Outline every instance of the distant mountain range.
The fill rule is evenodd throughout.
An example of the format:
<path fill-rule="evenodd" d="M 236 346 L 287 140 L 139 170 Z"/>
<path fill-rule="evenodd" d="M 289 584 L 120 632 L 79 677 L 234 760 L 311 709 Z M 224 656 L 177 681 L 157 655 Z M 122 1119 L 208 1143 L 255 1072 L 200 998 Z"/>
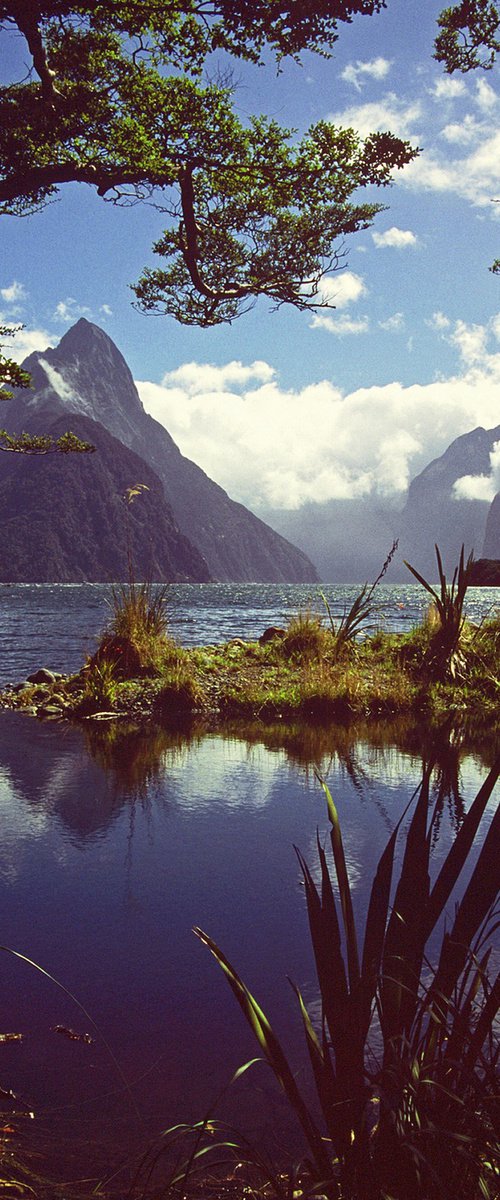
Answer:
<path fill-rule="evenodd" d="M 375 578 L 395 538 L 399 538 L 399 549 L 386 578 L 391 581 L 410 581 L 404 558 L 430 579 L 437 577 L 434 544 L 438 543 L 448 573 L 456 566 L 462 543 L 479 558 L 500 559 L 500 494 L 491 502 L 458 496 L 454 485 L 465 476 L 490 476 L 492 451 L 500 439 L 500 425 L 488 430 L 478 428 L 456 439 L 410 483 L 403 507 L 375 498 L 309 503 L 296 511 L 265 511 L 261 519 L 233 500 L 193 462 L 183 456 L 166 429 L 145 412 L 125 359 L 104 331 L 83 318 L 65 334 L 57 348 L 30 355 L 22 365 L 32 374 L 33 390 L 16 392 L 12 401 L 2 406 L 2 425 L 11 432 L 50 433 L 56 437 L 69 429 L 98 448 L 94 455 L 30 457 L 0 453 L 0 581 L 102 581 L 127 578 L 130 562 L 137 578 L 178 581 L 285 582 L 360 582 Z M 147 487 L 132 505 L 124 504 L 125 489 L 139 482 Z"/>
<path fill-rule="evenodd" d="M 309 504 L 294 512 L 265 511 L 267 520 L 311 555 L 323 579 L 334 582 L 359 582 L 376 578 L 394 539 L 399 538 L 398 552 L 386 577 L 391 582 L 410 582 L 411 578 L 403 562 L 407 560 L 429 579 L 436 579 L 435 543 L 439 546 L 447 573 L 453 573 L 463 543 L 467 554 L 472 550 L 477 558 L 500 559 L 500 493 L 492 501 L 462 498 L 455 493 L 455 483 L 466 476 L 490 476 L 490 456 L 500 437 L 500 425 L 488 430 L 478 428 L 454 440 L 443 454 L 430 463 L 410 484 L 403 509 L 374 498 L 334 501 L 323 504 Z"/>
<path fill-rule="evenodd" d="M 179 581 L 315 582 L 319 577 L 310 559 L 243 506 L 235 502 L 195 464 L 183 456 L 165 429 L 145 412 L 125 359 L 105 332 L 83 318 L 65 334 L 57 348 L 31 354 L 22 365 L 32 376 L 33 390 L 18 390 L 2 411 L 3 425 L 11 433 L 48 433 L 56 437 L 68 429 L 97 446 L 94 455 L 28 457 L 12 454 L 0 454 L 0 519 L 1 523 L 0 574 L 1 581 L 103 581 L 127 578 L 131 561 L 136 578 Z M 125 489 L 139 482 L 147 487 L 132 505 L 124 504 Z"/>

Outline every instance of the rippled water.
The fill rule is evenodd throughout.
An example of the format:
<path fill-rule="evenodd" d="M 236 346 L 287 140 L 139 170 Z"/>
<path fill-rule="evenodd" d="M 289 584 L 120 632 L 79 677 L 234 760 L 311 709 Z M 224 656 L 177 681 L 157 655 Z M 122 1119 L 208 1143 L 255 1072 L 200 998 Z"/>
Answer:
<path fill-rule="evenodd" d="M 0 683 L 18 680 L 41 665 L 63 671 L 76 670 L 95 648 L 96 639 L 109 619 L 111 590 L 106 584 L 0 584 Z M 250 640 L 257 638 L 268 625 L 282 625 L 290 615 L 308 606 L 325 612 L 321 590 L 327 599 L 334 618 L 347 611 L 360 588 L 356 586 L 336 586 L 249 584 L 204 584 L 198 585 L 171 585 L 168 592 L 171 632 L 186 646 L 223 642 L 237 636 Z M 428 605 L 428 594 L 418 585 L 382 585 L 375 592 L 374 624 L 392 630 L 406 630 L 420 620 Z M 467 595 L 467 610 L 472 620 L 479 620 L 500 607 L 500 588 L 473 588 Z"/>

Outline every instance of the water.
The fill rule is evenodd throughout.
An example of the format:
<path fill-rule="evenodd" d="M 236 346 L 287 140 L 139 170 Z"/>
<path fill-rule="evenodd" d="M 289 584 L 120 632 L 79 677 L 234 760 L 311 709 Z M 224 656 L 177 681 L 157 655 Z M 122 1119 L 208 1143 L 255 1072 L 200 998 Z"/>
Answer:
<path fill-rule="evenodd" d="M 0 943 L 39 964 L 53 979 L 5 950 L 0 951 L 0 1032 L 23 1032 L 23 1042 L 2 1045 L 2 1085 L 20 1097 L 14 1123 L 30 1126 L 23 1136 L 64 1179 L 110 1172 L 171 1124 L 203 1117 L 235 1069 L 258 1052 L 218 966 L 192 933 L 194 924 L 206 929 L 233 961 L 278 1029 L 302 1084 L 308 1073 L 296 1005 L 287 977 L 298 983 L 314 1016 L 320 1011 L 294 844 L 314 867 L 316 831 L 326 835 L 325 802 L 311 767 L 317 764 L 332 788 L 341 819 L 356 916 L 362 924 L 376 861 L 418 781 L 429 742 L 423 727 L 373 725 L 353 730 L 260 725 L 205 737 L 162 731 L 78 728 L 9 712 L 0 714 Z M 108 588 L 98 585 L 1 586 L 3 678 L 19 678 L 42 663 L 64 671 L 79 666 L 106 620 Z M 255 636 L 316 596 L 312 588 L 207 585 L 172 588 L 171 623 L 183 644 Z M 434 874 L 491 761 L 494 750 L 485 737 L 480 743 L 444 739 L 440 749 L 440 833 L 433 852 Z M 258 1141 L 267 1136 L 297 1156 L 297 1136 L 283 1100 L 264 1066 L 256 1066 L 231 1090 L 218 1111 Z M 421 589 L 412 586 L 380 588 L 381 618 L 392 628 L 408 628 L 425 605 Z M 478 590 L 471 595 L 476 620 L 500 597 L 498 592 Z M 326 589 L 334 612 L 346 604 L 356 589 Z M 91 1035 L 94 1043 L 77 1042 L 53 1030 L 57 1025 Z M 479 845 L 496 806 L 492 798 L 477 841 Z M 23 1109 L 34 1110 L 35 1121 L 23 1122 Z"/>
<path fill-rule="evenodd" d="M 351 733 L 336 729 L 308 732 L 295 728 L 186 739 L 165 731 L 128 734 L 43 723 L 14 712 L 0 715 L 0 873 L 1 943 L 43 966 L 67 991 L 25 962 L 0 952 L 1 1032 L 23 1032 L 24 1042 L 2 1046 L 2 1080 L 36 1116 L 28 1133 L 52 1169 L 67 1178 L 86 1170 L 105 1174 L 174 1122 L 201 1119 L 237 1067 L 257 1054 L 256 1047 L 218 966 L 190 930 L 197 924 L 213 936 L 244 977 L 277 1028 L 302 1079 L 307 1067 L 289 976 L 299 985 L 314 1016 L 319 1014 L 302 888 L 292 845 L 298 845 L 314 868 L 316 830 L 326 836 L 325 801 L 311 769 L 312 756 L 329 780 L 340 814 L 357 919 L 363 921 L 375 862 L 421 776 L 422 731 L 373 727 Z M 219 1111 L 258 1141 L 269 1134 L 297 1154 L 297 1133 L 267 1071 L 260 1065 L 233 1089 Z M 462 815 L 485 775 L 490 749 L 452 745 L 442 749 L 442 771 L 449 781 L 442 798 L 439 841 L 434 852 L 434 874 Z M 93 1045 L 71 1041 L 53 1029 L 58 1025 L 93 1036 Z M 494 813 L 493 799 L 480 835 Z"/>
<path fill-rule="evenodd" d="M 110 618 L 111 588 L 104 584 L 0 584 L 0 683 L 17 681 L 42 665 L 65 672 L 79 669 L 88 654 L 94 653 L 97 638 Z M 335 618 L 348 609 L 359 590 L 358 586 L 243 584 L 170 585 L 168 593 L 171 633 L 185 646 L 224 642 L 235 636 L 250 640 L 258 638 L 268 625 L 281 625 L 299 609 L 310 606 L 324 613 L 323 592 Z M 376 611 L 373 620 L 378 627 L 398 631 L 407 630 L 420 621 L 428 606 L 429 596 L 419 585 L 382 585 L 375 592 Z M 500 588 L 472 588 L 467 595 L 467 612 L 472 620 L 479 621 L 500 607 Z"/>

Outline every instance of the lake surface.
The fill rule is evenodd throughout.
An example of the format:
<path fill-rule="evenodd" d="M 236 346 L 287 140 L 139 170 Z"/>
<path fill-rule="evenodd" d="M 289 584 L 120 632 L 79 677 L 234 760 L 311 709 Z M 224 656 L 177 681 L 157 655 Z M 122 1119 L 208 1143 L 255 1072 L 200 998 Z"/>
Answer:
<path fill-rule="evenodd" d="M 41 665 L 64 671 L 78 670 L 87 655 L 94 652 L 97 638 L 110 618 L 111 584 L 0 584 L 0 684 L 19 680 Z M 289 617 L 301 609 L 309 607 L 325 613 L 321 592 L 326 598 L 335 619 L 348 610 L 359 590 L 359 586 L 245 584 L 187 584 L 169 586 L 167 593 L 171 632 L 182 645 L 189 646 L 223 642 L 235 637 L 254 640 L 270 625 L 283 625 Z M 429 596 L 420 585 L 382 585 L 375 591 L 373 625 L 391 630 L 404 631 L 418 623 L 428 607 Z M 466 611 L 472 620 L 478 621 L 500 609 L 500 588 L 471 588 L 467 595 Z"/>
<path fill-rule="evenodd" d="M 375 863 L 422 773 L 418 731 L 346 730 L 275 730 L 187 739 L 165 731 L 116 736 L 111 730 L 82 730 L 6 712 L 0 716 L 0 871 L 1 943 L 39 964 L 76 997 L 86 1012 L 36 968 L 4 951 L 0 955 L 1 1031 L 24 1033 L 23 1042 L 2 1046 L 2 1080 L 36 1116 L 27 1133 L 49 1164 L 66 1178 L 88 1171 L 106 1174 L 173 1123 L 201 1119 L 238 1066 L 256 1055 L 256 1047 L 218 966 L 190 930 L 199 924 L 222 946 L 275 1024 L 301 1077 L 306 1066 L 295 1001 L 287 977 L 297 982 L 316 1017 L 319 1006 L 309 946 L 304 899 L 293 844 L 314 864 L 316 831 L 327 835 L 324 799 L 310 766 L 311 753 L 330 784 L 340 813 L 357 918 L 362 925 Z M 258 1141 L 268 1135 L 297 1154 L 297 1134 L 266 1067 L 254 1067 L 231 1091 L 219 1111 Z M 442 812 L 434 859 L 435 871 L 453 832 L 484 777 L 491 748 L 473 752 L 455 744 L 441 749 Z M 56 1025 L 93 1036 L 93 1045 L 76 1042 L 54 1031 Z M 482 831 L 493 814 L 493 798 Z"/>
<path fill-rule="evenodd" d="M 0 714 L 0 943 L 0 1032 L 23 1032 L 23 1041 L 2 1046 L 1 1086 L 16 1092 L 21 1126 L 23 1107 L 36 1113 L 22 1135 L 63 1178 L 111 1172 L 170 1124 L 203 1118 L 235 1070 L 258 1052 L 217 964 L 191 932 L 194 924 L 206 929 L 233 962 L 277 1028 L 302 1081 L 306 1075 L 305 1055 L 290 978 L 299 985 L 313 1013 L 320 1012 L 295 844 L 315 866 L 317 828 L 323 839 L 327 832 L 324 798 L 312 768 L 317 765 L 332 789 L 340 815 L 357 918 L 362 925 L 376 861 L 421 777 L 423 755 L 429 753 L 429 737 L 417 726 L 335 728 L 254 725 L 209 735 L 72 726 L 8 712 Z M 23 677 L 28 667 L 42 663 L 64 670 L 81 663 L 84 638 L 93 638 L 106 619 L 106 588 L 83 586 L 26 588 L 0 588 L 4 614 L 2 667 L 5 679 Z M 175 589 L 178 635 L 186 643 L 239 635 L 252 637 L 302 604 L 306 589 L 238 588 L 210 585 L 203 589 Z M 439 835 L 433 852 L 434 872 L 487 770 L 495 750 L 484 737 L 479 745 L 455 735 L 441 738 L 434 794 L 439 798 Z M 297 1156 L 296 1131 L 266 1067 L 255 1066 L 230 1091 L 217 1111 L 259 1141 L 265 1136 Z M 387 589 L 385 620 L 415 620 L 421 589 Z M 71 1040 L 53 1028 L 59 1026 L 92 1036 L 92 1044 Z M 63 989 L 11 950 L 32 960 L 67 989 Z M 493 796 L 482 827 L 480 842 L 497 803 Z M 346 603 L 345 591 L 331 603 Z"/>

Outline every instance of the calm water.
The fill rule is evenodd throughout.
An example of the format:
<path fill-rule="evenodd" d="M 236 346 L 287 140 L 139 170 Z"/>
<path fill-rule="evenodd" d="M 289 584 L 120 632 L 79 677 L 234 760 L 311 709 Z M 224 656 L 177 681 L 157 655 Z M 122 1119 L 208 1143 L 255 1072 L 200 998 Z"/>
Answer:
<path fill-rule="evenodd" d="M 257 1052 L 218 966 L 190 930 L 200 924 L 232 959 L 276 1025 L 302 1080 L 306 1062 L 289 976 L 299 985 L 313 1012 L 319 1012 L 295 844 L 314 865 L 316 830 L 326 833 L 324 802 L 311 765 L 318 765 L 332 787 L 341 818 L 357 917 L 362 923 L 376 860 L 418 781 L 428 746 L 422 729 L 375 727 L 354 730 L 257 726 L 231 734 L 186 737 L 163 730 L 152 732 L 71 727 L 6 712 L 0 715 L 0 943 L 39 964 L 79 1000 L 86 1013 L 45 975 L 4 950 L 0 951 L 0 1032 L 23 1032 L 23 1041 L 2 1046 L 1 1086 L 10 1088 L 35 1115 L 28 1132 L 43 1155 L 67 1179 L 89 1169 L 105 1173 L 170 1124 L 202 1118 L 235 1069 Z M 96 586 L 1 587 L 3 677 L 19 678 L 40 662 L 63 670 L 79 665 L 105 621 L 107 588 Z M 172 625 L 182 642 L 190 644 L 240 635 L 252 638 L 315 595 L 306 588 L 212 586 L 172 588 Z M 440 831 L 434 850 L 434 871 L 486 771 L 495 748 L 454 738 L 439 747 Z M 264 1066 L 257 1066 L 240 1081 L 221 1105 L 220 1113 L 260 1139 L 272 1120 L 272 1138 L 297 1150 L 286 1107 Z M 381 620 L 401 628 L 419 616 L 420 588 L 380 588 Z M 91 1034 L 94 1044 L 74 1042 L 53 1030 L 56 1025 Z M 348 602 L 348 589 L 327 589 L 334 611 Z M 482 591 L 471 602 L 487 608 L 500 594 Z M 481 837 L 495 808 L 492 798 Z"/>
<path fill-rule="evenodd" d="M 256 1048 L 217 965 L 191 932 L 192 925 L 202 925 L 232 959 L 276 1025 L 299 1073 L 306 1067 L 294 999 L 286 977 L 298 983 L 313 1013 L 320 1012 L 308 942 L 304 899 L 293 843 L 314 863 L 316 830 L 326 834 L 325 805 L 309 764 L 313 757 L 329 780 L 340 812 L 357 917 L 363 921 L 374 864 L 421 775 L 420 731 L 363 730 L 351 735 L 339 730 L 254 730 L 245 736 L 209 736 L 188 741 L 165 731 L 118 736 L 110 730 L 81 730 L 7 713 L 0 716 L 0 874 L 1 942 L 41 965 L 78 999 L 86 1014 L 46 976 L 5 952 L 0 953 L 0 1031 L 24 1033 L 23 1043 L 2 1046 L 2 1086 L 10 1087 L 35 1114 L 28 1133 L 67 1178 L 86 1170 L 110 1171 L 147 1139 L 176 1122 L 202 1118 L 236 1068 L 256 1054 Z M 272 1127 L 277 1144 L 298 1150 L 286 1107 L 264 1066 L 258 1066 L 233 1089 L 219 1112 L 259 1139 Z M 433 870 L 485 773 L 491 747 L 476 751 L 454 744 L 441 750 L 442 812 Z M 94 1045 L 79 1044 L 53 1031 L 56 1024 L 93 1035 Z M 494 810 L 492 799 L 483 831 Z"/>
<path fill-rule="evenodd" d="M 0 683 L 19 680 L 42 664 L 63 671 L 76 670 L 95 648 L 96 639 L 109 619 L 111 590 L 107 584 L 0 584 Z M 171 585 L 168 593 L 171 630 L 181 644 L 188 646 L 223 642 L 237 636 L 250 640 L 256 638 L 270 625 L 282 625 L 290 615 L 308 606 L 324 612 L 321 590 L 326 597 L 335 618 L 348 609 L 360 588 L 356 586 L 241 584 L 211 584 L 207 585 Z M 428 606 L 428 594 L 418 585 L 382 585 L 375 592 L 374 624 L 390 630 L 406 630 L 419 621 Z M 500 609 L 500 588 L 473 588 L 468 593 L 467 612 L 474 621 Z"/>

